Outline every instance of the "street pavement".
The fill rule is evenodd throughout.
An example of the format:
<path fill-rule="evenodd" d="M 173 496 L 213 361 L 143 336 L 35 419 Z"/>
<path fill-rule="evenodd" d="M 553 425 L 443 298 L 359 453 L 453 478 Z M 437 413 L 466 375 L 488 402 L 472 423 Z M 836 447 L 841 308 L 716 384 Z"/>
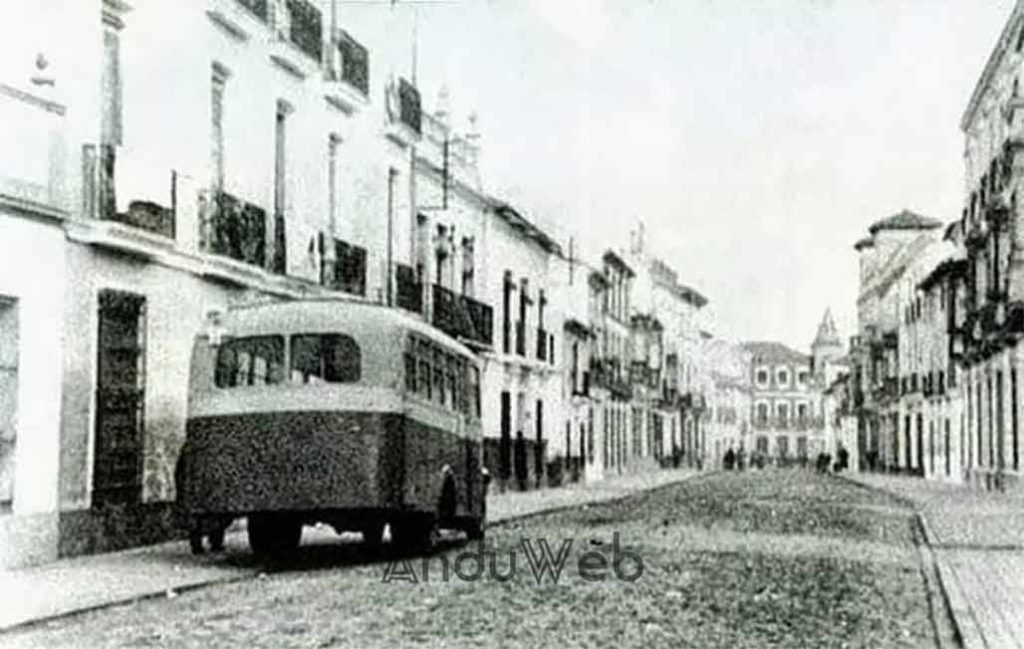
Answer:
<path fill-rule="evenodd" d="M 1024 648 L 1024 497 L 1018 494 L 1005 494 L 973 490 L 959 485 L 923 480 L 919 478 L 874 474 L 850 474 L 850 478 L 869 487 L 886 491 L 913 503 L 920 513 L 928 540 L 935 557 L 944 593 L 963 644 L 967 648 Z"/>
<path fill-rule="evenodd" d="M 223 554 L 192 555 L 186 542 L 173 542 L 112 553 L 64 559 L 44 566 L 0 573 L 0 631 L 61 616 L 151 597 L 173 597 L 188 589 L 252 578 L 265 569 L 249 554 L 246 532 L 228 533 Z M 694 472 L 685 468 L 614 477 L 601 482 L 525 492 L 492 493 L 488 500 L 488 518 L 491 525 L 546 511 L 621 498 L 638 491 L 655 488 L 690 477 Z M 303 535 L 303 546 L 328 546 L 353 542 L 353 536 L 340 537 L 327 527 L 305 527 Z"/>
<path fill-rule="evenodd" d="M 645 647 L 935 647 L 937 634 L 914 532 L 914 509 L 894 497 L 800 468 L 757 471 L 702 473 L 685 480 L 637 478 L 638 482 L 555 492 L 495 496 L 491 506 L 515 516 L 489 529 L 487 545 L 453 541 L 430 557 L 366 557 L 354 543 L 309 544 L 292 563 L 255 577 L 56 619 L 0 634 L 0 644 L 16 647 L 359 647 Z M 230 551 L 219 562 L 245 561 Z M 560 570 L 537 570 L 558 563 Z M 638 491 L 638 485 L 664 487 Z"/>

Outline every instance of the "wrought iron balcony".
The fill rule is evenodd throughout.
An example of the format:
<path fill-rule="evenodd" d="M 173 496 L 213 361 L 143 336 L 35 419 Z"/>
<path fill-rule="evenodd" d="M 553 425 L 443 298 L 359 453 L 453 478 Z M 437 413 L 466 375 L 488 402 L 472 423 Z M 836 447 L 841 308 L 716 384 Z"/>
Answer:
<path fill-rule="evenodd" d="M 445 287 L 435 284 L 432 289 L 433 307 L 431 322 L 436 327 L 453 337 L 488 345 L 493 344 L 493 311 L 490 306 L 463 295 L 458 295 Z"/>
<path fill-rule="evenodd" d="M 341 240 L 335 240 L 335 275 L 332 287 L 337 290 L 360 296 L 366 296 L 367 250 L 360 246 Z"/>
<path fill-rule="evenodd" d="M 420 94 L 417 88 L 411 83 L 402 77 L 399 81 L 398 93 L 399 105 L 399 120 L 410 127 L 415 133 L 420 134 L 421 130 L 422 110 Z"/>
<path fill-rule="evenodd" d="M 272 258 L 271 271 L 276 274 L 283 275 L 287 273 L 287 262 L 286 231 L 285 218 L 283 214 L 276 213 L 274 220 L 274 245 Z"/>
<path fill-rule="evenodd" d="M 177 174 L 173 169 L 154 166 L 145 162 L 145 156 L 118 148 L 113 145 L 101 144 L 83 146 L 83 200 L 85 213 L 97 219 L 117 222 L 172 239 L 176 237 L 176 217 Z M 120 201 L 124 206 L 123 210 L 117 209 Z"/>
<path fill-rule="evenodd" d="M 226 192 L 204 192 L 200 197 L 201 229 L 203 233 L 202 246 L 206 252 L 226 257 L 262 268 L 266 266 L 266 214 L 263 209 L 253 204 L 241 200 Z"/>
<path fill-rule="evenodd" d="M 286 35 L 289 41 L 295 45 L 303 52 L 319 62 L 322 58 L 323 40 L 323 23 L 321 11 L 313 4 L 305 0 L 286 0 L 287 26 Z"/>
<path fill-rule="evenodd" d="M 493 309 L 488 305 L 467 296 L 460 296 L 460 300 L 468 311 L 473 325 L 473 339 L 489 346 L 493 344 Z"/>
<path fill-rule="evenodd" d="M 343 30 L 337 30 L 334 36 L 330 61 L 327 74 L 329 80 L 345 82 L 365 96 L 369 94 L 369 54 L 368 49 Z"/>
<path fill-rule="evenodd" d="M 395 271 L 396 293 L 396 305 L 400 308 L 419 314 L 423 314 L 423 284 L 417 277 L 415 270 L 410 266 L 402 264 L 396 264 Z"/>
<path fill-rule="evenodd" d="M 257 17 L 264 21 L 267 21 L 269 17 L 269 4 L 268 0 L 237 0 L 238 4 L 239 4 L 247 9 Z"/>

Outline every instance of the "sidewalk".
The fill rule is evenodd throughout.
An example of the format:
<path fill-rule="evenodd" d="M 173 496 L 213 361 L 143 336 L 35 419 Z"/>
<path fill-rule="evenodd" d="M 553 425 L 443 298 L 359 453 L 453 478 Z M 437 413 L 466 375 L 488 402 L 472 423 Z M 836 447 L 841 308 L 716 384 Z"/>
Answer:
<path fill-rule="evenodd" d="M 887 491 L 914 503 L 921 517 L 926 537 L 935 558 L 944 594 L 965 647 L 1024 648 L 1024 497 L 971 490 L 967 487 L 933 482 L 917 478 L 870 474 L 850 474 L 845 477 L 870 487 Z"/>
<path fill-rule="evenodd" d="M 172 597 L 183 591 L 211 584 L 232 582 L 257 576 L 262 568 L 249 552 L 245 532 L 236 532 L 226 537 L 225 552 L 195 556 L 190 553 L 187 542 L 178 541 L 113 553 L 64 559 L 43 566 L 0 573 L 0 631 L 71 614 L 159 596 Z M 695 471 L 678 469 L 632 476 L 611 478 L 602 482 L 526 492 L 491 494 L 488 500 L 488 521 L 491 525 L 544 512 L 619 499 L 634 493 L 674 483 L 699 474 Z M 331 530 L 305 527 L 302 544 L 336 544 L 344 541 Z"/>

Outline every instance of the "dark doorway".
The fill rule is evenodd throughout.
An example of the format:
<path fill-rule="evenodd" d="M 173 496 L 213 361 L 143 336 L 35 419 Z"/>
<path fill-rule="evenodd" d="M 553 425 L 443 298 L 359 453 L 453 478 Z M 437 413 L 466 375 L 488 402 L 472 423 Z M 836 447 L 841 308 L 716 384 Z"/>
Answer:
<path fill-rule="evenodd" d="M 105 290 L 99 296 L 98 341 L 93 492 L 93 506 L 109 503 L 130 504 L 140 502 L 142 481 L 145 384 L 145 298 L 134 294 Z"/>

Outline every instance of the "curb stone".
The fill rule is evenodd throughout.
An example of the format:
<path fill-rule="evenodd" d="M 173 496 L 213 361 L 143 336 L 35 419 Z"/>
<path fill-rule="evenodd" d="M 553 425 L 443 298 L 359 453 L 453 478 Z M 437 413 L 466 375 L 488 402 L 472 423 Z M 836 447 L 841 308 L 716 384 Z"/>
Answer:
<path fill-rule="evenodd" d="M 835 474 L 834 477 L 872 492 L 887 495 L 913 509 L 915 521 L 922 537 L 923 544 L 919 546 L 919 557 L 922 563 L 921 570 L 929 596 L 929 605 L 933 626 L 939 646 L 984 647 L 985 645 L 965 599 L 955 579 L 952 569 L 935 548 L 936 538 L 927 517 L 916 502 L 902 495 L 882 487 L 866 483 L 844 475 Z M 932 602 L 934 586 L 928 574 L 928 565 L 937 577 L 938 590 L 943 602 L 946 616 L 952 627 L 953 636 L 950 640 L 941 631 Z"/>

